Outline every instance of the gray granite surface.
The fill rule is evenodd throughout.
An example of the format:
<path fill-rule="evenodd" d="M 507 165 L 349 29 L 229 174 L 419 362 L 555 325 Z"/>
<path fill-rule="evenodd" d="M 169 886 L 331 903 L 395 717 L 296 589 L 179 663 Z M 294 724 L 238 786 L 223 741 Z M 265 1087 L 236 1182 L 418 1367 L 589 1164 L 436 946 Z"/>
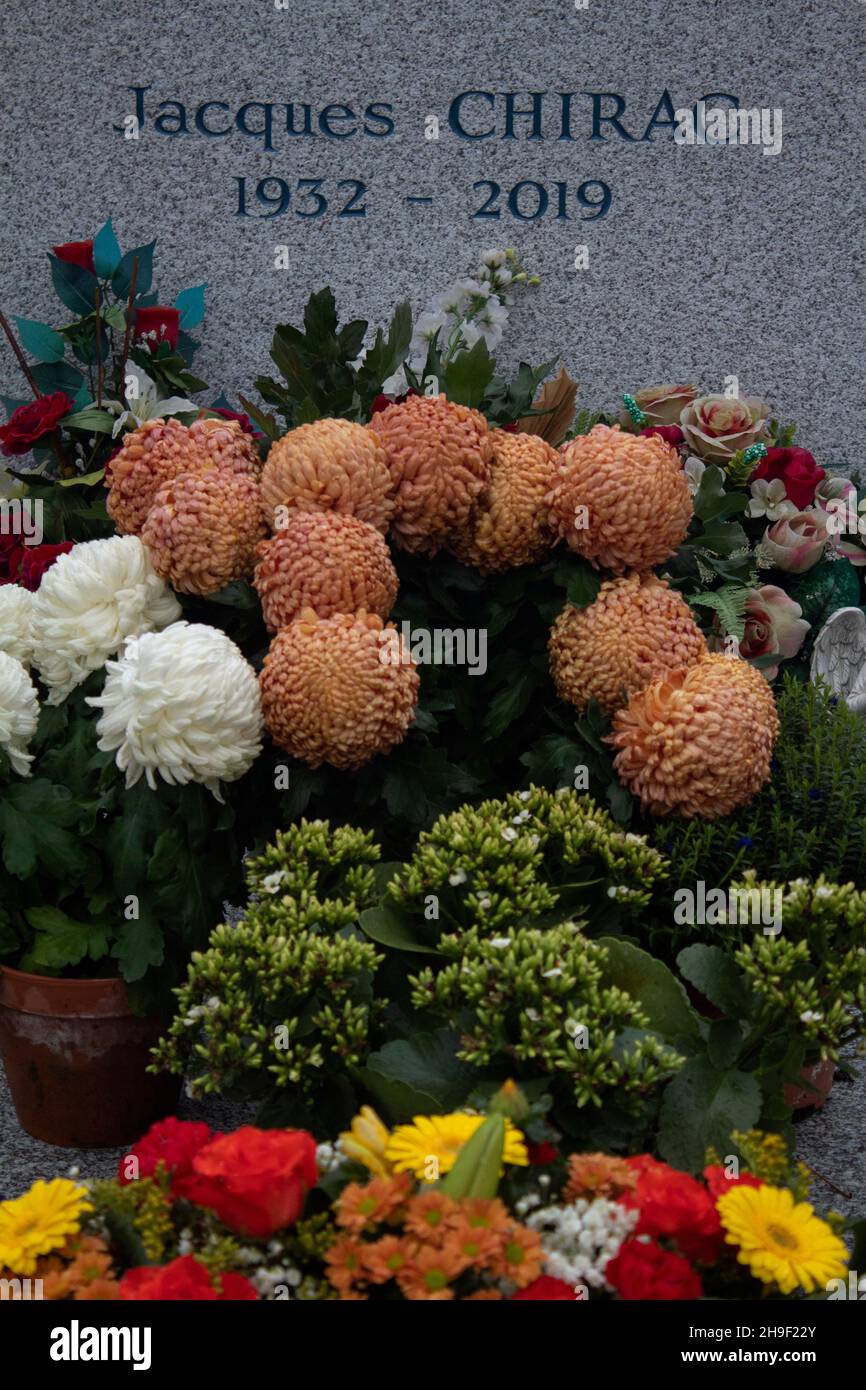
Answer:
<path fill-rule="evenodd" d="M 866 5 L 859 0 L 593 0 L 579 11 L 571 0 L 450 0 L 357 4 L 355 0 L 288 0 L 284 10 L 269 0 L 193 0 L 181 6 L 166 0 L 55 0 L 49 12 L 34 0 L 17 0 L 0 14 L 4 77 L 0 176 L 0 304 L 7 314 L 55 315 L 44 252 L 52 242 L 91 235 L 110 212 L 125 247 L 158 237 L 158 286 L 168 303 L 181 287 L 208 281 L 209 309 L 199 366 L 208 382 L 236 393 L 265 368 L 273 323 L 295 318 L 310 289 L 331 282 L 346 316 L 381 317 L 405 295 L 419 308 L 492 244 L 514 244 L 543 280 L 508 328 L 507 359 L 559 357 L 581 381 L 581 402 L 614 405 L 621 392 L 660 380 L 695 378 L 709 390 L 736 373 L 744 394 L 764 394 L 776 412 L 801 424 L 801 438 L 826 465 L 849 468 L 861 462 L 866 413 L 863 386 L 862 132 L 866 126 Z M 641 136 L 666 88 L 676 108 L 722 90 L 745 105 L 783 109 L 783 150 L 774 158 L 755 148 L 679 147 L 662 128 L 651 142 L 589 141 L 591 98 L 574 97 L 574 141 L 561 141 L 557 92 L 614 92 L 625 97 L 624 128 Z M 397 132 L 390 138 L 275 137 L 269 154 L 253 136 L 159 135 L 151 122 L 157 101 L 186 102 L 189 117 L 205 100 L 229 103 L 204 114 L 213 129 L 248 101 L 271 101 L 285 132 L 285 104 L 393 105 Z M 473 182 L 488 177 L 509 190 L 516 182 L 606 180 L 614 193 L 605 220 L 473 221 Z M 334 208 L 337 178 L 367 182 L 367 218 L 236 217 L 236 177 L 320 178 Z M 504 97 L 495 98 L 496 139 L 457 140 L 445 123 L 451 98 L 468 90 L 545 94 L 543 140 L 504 139 Z M 136 143 L 111 130 L 135 106 L 130 87 L 147 84 L 148 121 Z M 15 365 L 1 350 L 0 390 L 18 389 Z M 444 122 L 440 141 L 425 141 L 422 124 L 430 113 Z M 572 270 L 576 244 L 590 248 L 590 270 Z M 466 107 L 468 127 L 483 131 L 484 104 Z M 272 268 L 276 245 L 289 246 L 290 270 Z M 431 204 L 408 204 L 406 194 L 430 195 Z"/>

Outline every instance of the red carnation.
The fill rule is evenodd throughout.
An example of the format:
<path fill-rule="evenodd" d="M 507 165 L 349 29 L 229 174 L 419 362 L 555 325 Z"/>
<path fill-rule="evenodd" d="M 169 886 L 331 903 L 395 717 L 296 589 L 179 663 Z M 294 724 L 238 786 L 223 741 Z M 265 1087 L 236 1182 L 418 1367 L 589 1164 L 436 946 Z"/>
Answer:
<path fill-rule="evenodd" d="M 56 544 L 45 544 L 32 547 L 25 547 L 21 563 L 20 580 L 23 587 L 31 591 L 37 591 L 45 573 L 61 555 L 68 553 L 73 547 L 73 542 L 68 541 Z"/>
<path fill-rule="evenodd" d="M 256 1238 L 265 1237 L 295 1222 L 301 1214 L 307 1191 L 317 1183 L 316 1146 L 311 1134 L 298 1130 L 263 1130 L 245 1125 L 232 1133 L 218 1136 L 194 1155 L 189 1175 L 175 1179 L 174 1193 L 195 1203 L 213 1209 L 224 1224 L 238 1233 Z"/>
<path fill-rule="evenodd" d="M 15 583 L 18 579 L 25 548 L 19 535 L 10 533 L 0 533 L 0 585 Z"/>
<path fill-rule="evenodd" d="M 166 341 L 172 349 L 177 346 L 180 324 L 180 313 L 176 308 L 160 306 L 139 307 L 135 310 L 134 333 L 134 340 L 138 342 L 146 342 L 148 346 L 152 347 Z"/>
<path fill-rule="evenodd" d="M 722 1240 L 720 1221 L 714 1201 L 704 1186 L 693 1177 L 643 1154 L 626 1159 L 627 1164 L 637 1175 L 637 1188 L 621 1197 L 623 1205 L 639 1211 L 639 1221 L 634 1234 L 669 1238 L 690 1258 L 710 1261 L 715 1258 Z"/>
<path fill-rule="evenodd" d="M 559 1279 L 543 1274 L 527 1286 L 512 1295 L 511 1301 L 576 1301 L 576 1295 L 571 1285 Z"/>
<path fill-rule="evenodd" d="M 231 420 L 236 421 L 244 432 L 255 438 L 262 438 L 261 432 L 256 429 L 249 417 L 246 413 L 236 412 L 226 408 L 211 407 L 212 412 L 227 420 Z"/>
<path fill-rule="evenodd" d="M 812 454 L 805 449 L 793 447 L 780 448 L 769 448 L 750 478 L 750 483 L 762 479 L 770 482 L 778 479 L 783 482 L 787 497 L 800 512 L 812 504 L 818 485 L 826 475 L 824 470 L 818 466 Z"/>
<path fill-rule="evenodd" d="M 73 408 L 73 402 L 65 392 L 59 391 L 48 395 L 43 395 L 32 402 L 17 408 L 12 414 L 6 424 L 0 427 L 0 445 L 3 455 L 10 457 L 26 454 L 37 440 L 54 431 L 62 418 Z"/>
<path fill-rule="evenodd" d="M 124 1154 L 119 1161 L 118 1180 L 121 1185 L 125 1185 L 139 1177 L 152 1177 L 158 1164 L 162 1162 L 169 1173 L 176 1178 L 188 1175 L 192 1170 L 192 1163 L 195 1156 L 213 1137 L 210 1127 L 202 1122 L 181 1121 L 173 1116 L 153 1124 L 144 1136 L 133 1145 L 128 1154 Z M 126 1176 L 130 1157 L 137 1159 L 137 1171 L 134 1176 Z"/>
<path fill-rule="evenodd" d="M 694 1300 L 703 1297 L 701 1280 L 685 1258 L 664 1249 L 653 1240 L 630 1239 L 621 1246 L 617 1255 L 606 1264 L 605 1278 L 623 1300 Z"/>
<path fill-rule="evenodd" d="M 239 1274 L 228 1272 L 213 1274 L 192 1256 L 183 1256 L 175 1259 L 165 1266 L 147 1266 L 130 1269 L 123 1275 L 118 1290 L 120 1299 L 126 1301 L 253 1301 L 259 1299 L 256 1290 L 247 1278 Z"/>
<path fill-rule="evenodd" d="M 729 1176 L 721 1165 L 710 1165 L 703 1170 L 703 1176 L 712 1199 L 716 1202 L 734 1187 L 741 1185 L 752 1187 L 759 1187 L 764 1184 L 761 1179 L 748 1172 L 744 1172 L 736 1177 Z"/>
<path fill-rule="evenodd" d="M 644 436 L 651 436 L 656 435 L 660 437 L 671 446 L 676 447 L 683 443 L 685 439 L 685 435 L 680 427 L 675 425 L 667 426 L 654 426 L 641 429 L 639 433 Z"/>
<path fill-rule="evenodd" d="M 58 259 L 67 263 L 75 265 L 95 273 L 93 250 L 93 240 L 80 240 L 66 243 L 52 247 L 54 254 Z"/>

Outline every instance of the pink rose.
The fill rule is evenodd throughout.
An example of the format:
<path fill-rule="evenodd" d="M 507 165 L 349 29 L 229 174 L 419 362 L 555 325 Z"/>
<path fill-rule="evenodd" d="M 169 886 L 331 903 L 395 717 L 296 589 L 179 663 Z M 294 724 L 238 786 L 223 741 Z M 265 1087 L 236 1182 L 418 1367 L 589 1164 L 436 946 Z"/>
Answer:
<path fill-rule="evenodd" d="M 647 417 L 646 424 L 650 426 L 667 426 L 678 425 L 683 410 L 697 396 L 697 388 L 690 384 L 665 384 L 641 389 L 634 394 L 634 400 Z M 622 422 L 628 426 L 631 422 L 631 417 L 625 411 Z"/>
<path fill-rule="evenodd" d="M 777 585 L 765 585 L 760 588 L 751 590 L 746 605 L 744 636 L 740 643 L 740 655 L 746 659 L 769 655 L 779 656 L 780 661 L 794 657 L 801 647 L 811 624 L 802 618 L 802 608 Z M 769 681 L 773 681 L 778 673 L 779 665 L 761 667 L 761 674 Z"/>
<path fill-rule="evenodd" d="M 691 402 L 681 411 L 680 424 L 690 449 L 706 460 L 726 461 L 739 451 L 747 448 L 760 440 L 766 423 L 767 409 L 764 403 L 755 398 L 743 399 L 721 395 L 707 395 Z"/>
<path fill-rule="evenodd" d="M 780 520 L 766 530 L 762 544 L 774 566 L 789 573 L 801 574 L 810 569 L 820 560 L 829 539 L 826 515 L 818 511 L 799 512 Z"/>

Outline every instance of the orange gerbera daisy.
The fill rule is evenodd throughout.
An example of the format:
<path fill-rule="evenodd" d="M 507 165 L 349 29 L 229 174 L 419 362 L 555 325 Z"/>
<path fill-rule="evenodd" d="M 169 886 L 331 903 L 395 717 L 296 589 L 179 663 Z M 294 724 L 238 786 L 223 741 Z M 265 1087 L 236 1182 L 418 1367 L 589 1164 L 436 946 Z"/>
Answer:
<path fill-rule="evenodd" d="M 340 1236 L 330 1248 L 325 1257 L 328 1277 L 333 1287 L 342 1292 L 350 1290 L 358 1278 L 363 1278 L 364 1272 L 363 1261 L 365 1246 L 355 1235 L 346 1234 Z"/>
<path fill-rule="evenodd" d="M 437 1189 L 413 1196 L 406 1205 L 405 1231 L 425 1241 L 441 1243 L 446 1233 L 448 1220 L 458 1212 L 458 1203 Z"/>
<path fill-rule="evenodd" d="M 542 1270 L 544 1256 L 539 1235 L 519 1224 L 514 1224 L 508 1232 L 501 1244 L 499 1253 L 491 1265 L 491 1271 L 499 1277 L 507 1278 L 521 1288 L 526 1286 L 539 1276 Z"/>
<path fill-rule="evenodd" d="M 406 1240 L 395 1235 L 387 1235 L 364 1247 L 364 1271 L 373 1283 L 383 1284 L 396 1277 L 409 1261 L 410 1248 Z"/>
<path fill-rule="evenodd" d="M 450 1286 L 452 1281 L 457 1279 L 467 1266 L 467 1261 L 451 1249 L 438 1248 L 428 1245 L 418 1245 L 406 1265 L 397 1275 L 397 1282 L 405 1298 L 412 1301 L 424 1300 L 441 1301 L 454 1299 L 454 1290 Z"/>
<path fill-rule="evenodd" d="M 453 1250 L 472 1264 L 479 1267 L 487 1265 L 501 1251 L 502 1241 L 501 1234 L 489 1227 L 472 1224 L 462 1216 L 449 1223 L 449 1228 L 444 1245 L 447 1250 Z"/>

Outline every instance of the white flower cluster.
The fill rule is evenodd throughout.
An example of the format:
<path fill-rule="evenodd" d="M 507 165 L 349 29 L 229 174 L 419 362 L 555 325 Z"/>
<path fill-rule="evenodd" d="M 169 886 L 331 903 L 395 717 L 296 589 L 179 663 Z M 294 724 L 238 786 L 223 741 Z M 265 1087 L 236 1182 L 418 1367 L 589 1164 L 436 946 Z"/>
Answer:
<path fill-rule="evenodd" d="M 569 1284 L 584 1283 L 593 1288 L 609 1288 L 604 1276 L 605 1268 L 635 1228 L 640 1214 L 605 1198 L 586 1199 L 582 1197 L 569 1206 L 545 1206 L 524 1217 L 525 1224 L 539 1234 L 544 1252 L 546 1273 Z"/>
<path fill-rule="evenodd" d="M 410 350 L 409 366 L 417 376 L 423 372 L 430 342 L 438 335 L 438 344 L 444 363 L 450 361 L 458 352 L 471 349 L 482 338 L 492 352 L 502 339 L 516 287 L 523 284 L 538 285 L 538 277 L 528 275 L 514 250 L 489 250 L 482 255 L 481 263 L 473 275 L 459 278 L 450 288 L 434 297 L 430 307 L 418 317 Z M 407 390 L 408 383 L 402 368 L 383 384 L 383 392 L 388 395 L 401 394 Z"/>
<path fill-rule="evenodd" d="M 18 659 L 4 651 L 0 651 L 0 749 L 7 755 L 14 771 L 23 776 L 29 776 L 32 756 L 26 751 L 38 724 L 39 712 L 37 692 L 26 670 Z"/>
<path fill-rule="evenodd" d="M 33 596 L 31 592 L 16 584 L 7 584 L 0 587 L 0 652 L 4 652 L 18 661 L 27 668 L 30 664 L 32 657 L 32 646 L 31 623 Z"/>

